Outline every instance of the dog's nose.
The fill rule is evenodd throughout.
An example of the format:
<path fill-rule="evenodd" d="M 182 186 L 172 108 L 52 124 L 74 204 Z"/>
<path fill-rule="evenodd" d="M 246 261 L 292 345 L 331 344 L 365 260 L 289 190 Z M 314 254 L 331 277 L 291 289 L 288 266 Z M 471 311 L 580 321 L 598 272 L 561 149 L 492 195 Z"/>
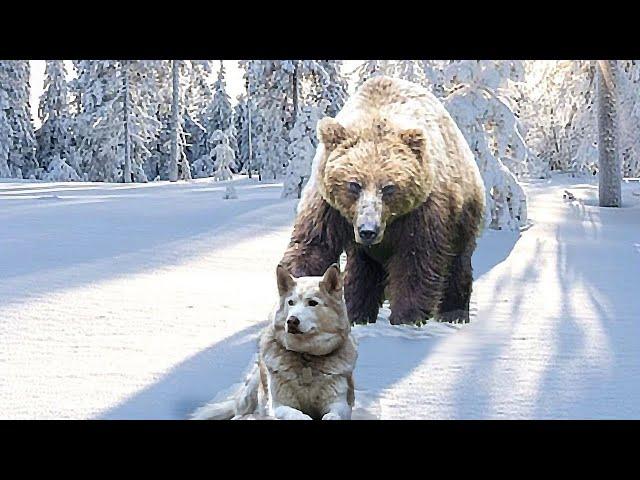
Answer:
<path fill-rule="evenodd" d="M 363 227 L 359 228 L 358 233 L 361 239 L 365 241 L 370 241 L 374 239 L 377 235 L 378 233 L 378 229 L 376 228 L 366 227 Z"/>
<path fill-rule="evenodd" d="M 299 319 L 295 316 L 290 316 L 287 320 L 287 325 L 290 327 L 298 327 L 300 323 Z"/>

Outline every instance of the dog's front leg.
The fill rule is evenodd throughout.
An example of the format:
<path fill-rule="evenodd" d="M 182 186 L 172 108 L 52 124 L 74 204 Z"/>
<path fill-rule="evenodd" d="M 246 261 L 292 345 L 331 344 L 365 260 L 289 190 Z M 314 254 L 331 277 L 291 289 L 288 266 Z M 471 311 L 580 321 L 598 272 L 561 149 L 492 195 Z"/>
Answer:
<path fill-rule="evenodd" d="M 285 405 L 281 405 L 274 408 L 273 413 L 274 417 L 281 420 L 312 420 L 312 418 L 299 410 Z"/>
<path fill-rule="evenodd" d="M 333 403 L 329 406 L 329 410 L 322 418 L 322 420 L 351 420 L 352 409 L 346 400 L 340 400 Z"/>

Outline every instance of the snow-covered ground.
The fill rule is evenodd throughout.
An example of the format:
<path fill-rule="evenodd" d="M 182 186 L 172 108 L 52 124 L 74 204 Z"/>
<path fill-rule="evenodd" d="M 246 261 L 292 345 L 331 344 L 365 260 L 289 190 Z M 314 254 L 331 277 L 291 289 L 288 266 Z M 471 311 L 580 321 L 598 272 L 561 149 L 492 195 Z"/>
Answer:
<path fill-rule="evenodd" d="M 222 200 L 227 182 L 213 183 L 207 179 L 175 184 L 163 182 L 144 184 L 53 183 L 0 181 L 0 418 L 185 418 L 194 408 L 240 380 L 255 350 L 255 340 L 276 298 L 275 267 L 288 241 L 296 201 L 280 199 L 281 185 L 234 179 L 239 199 Z M 464 326 L 432 323 L 422 328 L 388 325 L 385 309 L 376 325 L 354 327 L 359 343 L 355 418 L 640 418 L 640 197 L 632 194 L 640 185 L 624 185 L 624 209 L 599 209 L 596 185 L 566 176 L 525 184 L 533 226 L 519 235 L 489 230 L 480 241 L 474 259 L 475 276 L 472 323 Z M 579 200 L 566 202 L 561 196 L 567 187 Z"/>

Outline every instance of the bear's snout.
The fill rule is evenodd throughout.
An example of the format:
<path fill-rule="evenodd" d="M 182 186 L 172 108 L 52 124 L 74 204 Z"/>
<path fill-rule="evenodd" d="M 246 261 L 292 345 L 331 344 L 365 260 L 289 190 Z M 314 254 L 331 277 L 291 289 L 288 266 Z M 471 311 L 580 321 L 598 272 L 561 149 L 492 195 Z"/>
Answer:
<path fill-rule="evenodd" d="M 365 242 L 370 242 L 374 240 L 378 234 L 379 230 L 379 226 L 373 225 L 363 226 L 358 229 L 358 233 L 361 239 Z"/>
<path fill-rule="evenodd" d="M 371 245 L 375 243 L 379 243 L 382 239 L 384 229 L 382 223 L 382 202 L 379 196 L 364 191 L 358 203 L 357 216 L 354 226 L 356 241 L 361 244 L 366 245 Z"/>

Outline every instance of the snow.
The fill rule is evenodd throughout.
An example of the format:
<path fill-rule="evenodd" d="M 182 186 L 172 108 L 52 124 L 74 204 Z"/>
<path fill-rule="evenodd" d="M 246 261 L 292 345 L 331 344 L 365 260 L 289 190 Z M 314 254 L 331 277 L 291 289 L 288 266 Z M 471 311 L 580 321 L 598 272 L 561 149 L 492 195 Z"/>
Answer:
<path fill-rule="evenodd" d="M 0 331 L 0 418 L 184 418 L 197 407 L 240 381 L 254 354 L 257 337 L 276 299 L 275 268 L 288 242 L 296 200 L 280 199 L 282 184 L 260 182 L 237 176 L 231 181 L 154 182 L 145 184 L 60 183 L 0 180 Z M 557 177 L 525 183 L 531 227 L 520 233 L 486 230 L 473 259 L 475 279 L 470 325 L 430 323 L 424 327 L 390 326 L 386 307 L 375 325 L 353 327 L 359 344 L 354 418 L 640 418 L 640 297 L 632 294 L 640 273 L 640 197 L 632 194 L 640 188 L 634 181 L 623 184 L 623 209 L 597 207 L 597 185 L 589 178 Z M 223 199 L 228 184 L 237 188 L 238 199 L 230 202 Z M 565 189 L 576 195 L 574 201 L 562 199 Z"/>

